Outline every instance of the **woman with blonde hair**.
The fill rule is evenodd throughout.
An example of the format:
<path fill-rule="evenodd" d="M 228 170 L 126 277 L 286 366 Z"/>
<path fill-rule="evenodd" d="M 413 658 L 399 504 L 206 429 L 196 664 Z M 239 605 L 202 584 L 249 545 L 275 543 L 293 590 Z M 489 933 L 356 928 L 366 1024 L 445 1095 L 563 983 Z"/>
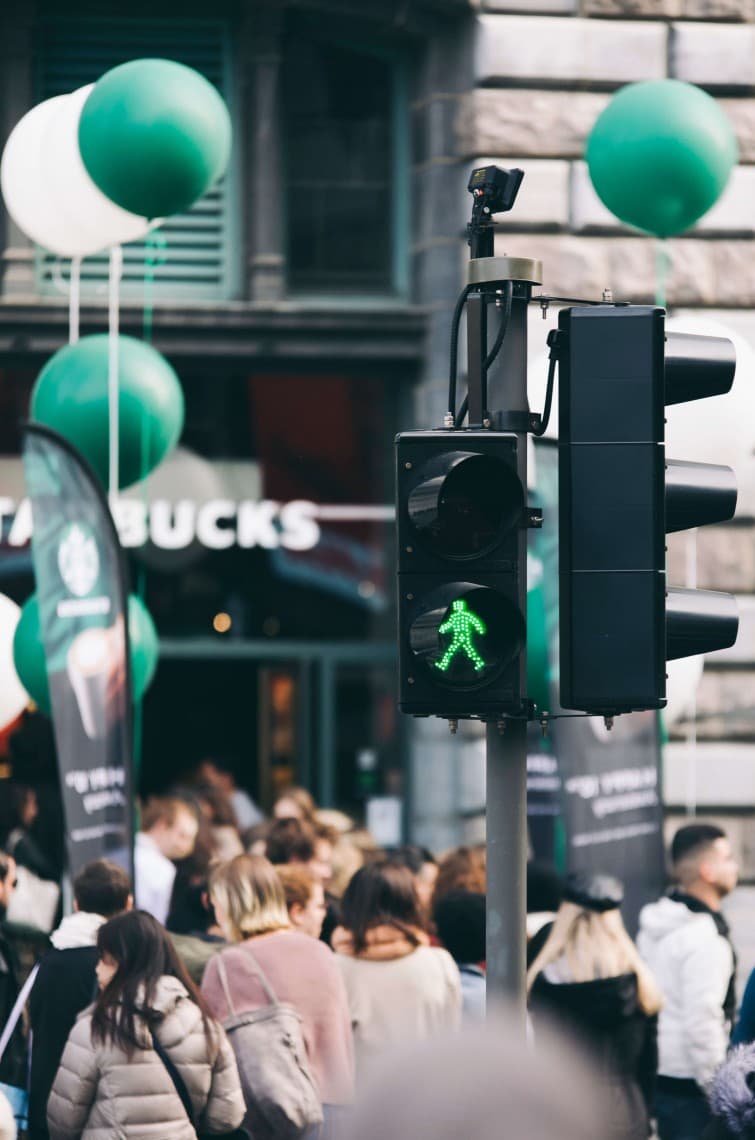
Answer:
<path fill-rule="evenodd" d="M 647 1140 L 657 1064 L 657 1015 L 663 1001 L 660 990 L 625 929 L 619 908 L 623 899 L 623 885 L 612 876 L 581 873 L 567 878 L 563 900 L 548 938 L 527 973 L 527 990 L 536 1038 L 539 1020 L 552 1020 L 584 1046 L 597 1065 L 612 1093 L 615 1109 L 606 1125 L 611 1140 Z"/>
<path fill-rule="evenodd" d="M 272 864 L 262 856 L 241 855 L 215 869 L 210 878 L 210 896 L 221 931 L 232 945 L 209 961 L 202 982 L 202 993 L 213 1015 L 220 1020 L 268 1007 L 272 991 L 278 1002 L 292 1005 L 300 1016 L 307 1060 L 323 1107 L 324 1123 L 323 1140 L 329 1140 L 337 1134 L 347 1105 L 353 1100 L 354 1080 L 353 1042 L 346 991 L 333 954 L 323 943 L 291 927 L 282 883 Z M 247 1125 L 255 1137 L 267 1137 L 265 1122 L 255 1117 L 255 1105 L 248 1103 Z"/>

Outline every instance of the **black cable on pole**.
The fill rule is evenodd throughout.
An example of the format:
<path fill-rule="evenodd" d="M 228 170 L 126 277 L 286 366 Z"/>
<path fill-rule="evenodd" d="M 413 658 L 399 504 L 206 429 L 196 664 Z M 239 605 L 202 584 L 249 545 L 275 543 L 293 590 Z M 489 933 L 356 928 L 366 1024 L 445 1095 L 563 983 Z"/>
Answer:
<path fill-rule="evenodd" d="M 556 366 L 558 361 L 560 335 L 558 329 L 552 329 L 548 336 L 547 341 L 550 350 L 549 357 L 549 365 L 545 400 L 543 412 L 539 424 L 532 429 L 532 435 L 539 437 L 543 436 L 548 426 L 551 410 L 554 387 Z"/>
<path fill-rule="evenodd" d="M 468 296 L 474 286 L 468 284 L 462 291 L 457 300 L 452 317 L 450 344 L 450 356 L 448 402 L 448 411 L 455 419 L 456 388 L 458 361 L 458 343 L 459 329 L 462 312 Z"/>
<path fill-rule="evenodd" d="M 495 342 L 486 357 L 483 366 L 483 406 L 487 406 L 487 371 L 497 357 L 503 344 L 510 320 L 513 300 L 513 282 L 506 282 L 504 286 L 504 305 L 499 328 Z M 457 429 L 462 425 L 468 409 L 468 397 L 465 395 L 459 410 L 454 419 L 454 425 Z"/>
<path fill-rule="evenodd" d="M 557 360 L 555 356 L 550 358 L 546 394 L 544 408 L 540 422 L 537 426 L 532 428 L 532 435 L 539 437 L 543 436 L 548 426 L 551 411 L 555 374 Z"/>

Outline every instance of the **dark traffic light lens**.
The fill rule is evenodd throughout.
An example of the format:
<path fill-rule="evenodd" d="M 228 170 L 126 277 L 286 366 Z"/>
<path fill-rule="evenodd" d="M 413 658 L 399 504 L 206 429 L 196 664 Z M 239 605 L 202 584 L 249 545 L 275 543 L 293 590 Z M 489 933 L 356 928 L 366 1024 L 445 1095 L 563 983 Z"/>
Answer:
<path fill-rule="evenodd" d="M 519 654 L 524 644 L 526 633 L 525 621 L 518 607 L 497 590 L 463 582 L 444 586 L 429 595 L 421 611 L 412 622 L 409 635 L 411 651 L 437 682 L 458 689 L 478 688 L 491 680 Z"/>
<path fill-rule="evenodd" d="M 521 484 L 513 468 L 494 456 L 463 453 L 447 453 L 420 474 L 425 477 L 409 496 L 408 511 L 411 521 L 427 545 L 438 555 L 459 560 L 477 558 L 491 551 L 505 534 L 517 524 L 521 516 L 524 499 Z"/>

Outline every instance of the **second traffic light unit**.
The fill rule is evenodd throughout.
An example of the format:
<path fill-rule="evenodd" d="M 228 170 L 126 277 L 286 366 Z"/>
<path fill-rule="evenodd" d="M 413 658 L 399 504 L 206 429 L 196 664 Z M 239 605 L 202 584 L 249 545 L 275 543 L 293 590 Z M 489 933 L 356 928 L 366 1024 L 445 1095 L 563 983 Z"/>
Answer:
<path fill-rule="evenodd" d="M 735 363 L 732 343 L 721 338 L 665 333 L 664 310 L 648 306 L 605 306 L 564 309 L 559 316 L 560 348 L 559 507 L 561 706 L 607 716 L 636 710 L 660 708 L 666 704 L 665 661 L 724 648 L 735 643 L 738 624 L 736 601 L 727 593 L 666 588 L 665 534 L 731 518 L 737 502 L 733 472 L 727 467 L 666 460 L 664 444 L 664 406 L 727 392 L 732 385 Z"/>
<path fill-rule="evenodd" d="M 418 431 L 397 436 L 397 500 L 400 704 L 402 712 L 449 718 L 519 716 L 523 713 L 524 678 L 521 654 L 526 638 L 526 498 L 519 472 L 517 435 L 480 429 L 476 431 Z"/>

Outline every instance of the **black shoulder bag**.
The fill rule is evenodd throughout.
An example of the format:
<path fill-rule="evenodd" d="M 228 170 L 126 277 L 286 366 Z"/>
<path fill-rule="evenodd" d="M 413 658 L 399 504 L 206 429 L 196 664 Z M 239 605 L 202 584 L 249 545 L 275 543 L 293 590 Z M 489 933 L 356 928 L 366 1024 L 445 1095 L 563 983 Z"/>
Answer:
<path fill-rule="evenodd" d="M 154 1049 L 167 1071 L 172 1081 L 192 1127 L 197 1135 L 198 1140 L 252 1140 L 247 1130 L 241 1126 L 229 1132 L 219 1133 L 199 1133 L 193 1107 L 189 1093 L 185 1083 L 173 1061 L 158 1039 L 154 1031 L 150 1027 L 150 1032 Z"/>

